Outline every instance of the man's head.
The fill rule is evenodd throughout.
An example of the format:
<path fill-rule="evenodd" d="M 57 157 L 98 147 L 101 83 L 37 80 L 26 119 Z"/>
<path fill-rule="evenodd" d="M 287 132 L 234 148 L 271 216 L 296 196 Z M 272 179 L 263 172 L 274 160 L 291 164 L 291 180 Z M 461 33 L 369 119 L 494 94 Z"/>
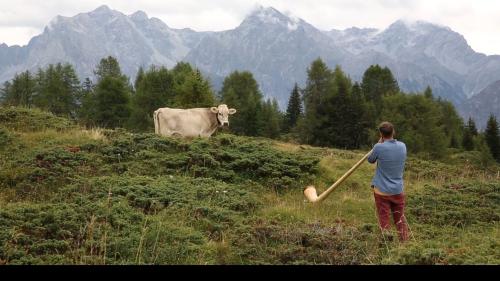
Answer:
<path fill-rule="evenodd" d="M 217 107 L 213 107 L 211 108 L 211 112 L 215 113 L 218 120 L 219 126 L 222 127 L 225 125 L 229 126 L 228 116 L 233 114 L 236 113 L 236 109 L 229 109 L 227 105 L 223 104 L 222 104 Z"/>
<path fill-rule="evenodd" d="M 379 126 L 378 128 L 381 136 L 382 137 L 385 139 L 388 139 L 393 138 L 394 134 L 394 126 L 389 122 L 382 122 Z"/>

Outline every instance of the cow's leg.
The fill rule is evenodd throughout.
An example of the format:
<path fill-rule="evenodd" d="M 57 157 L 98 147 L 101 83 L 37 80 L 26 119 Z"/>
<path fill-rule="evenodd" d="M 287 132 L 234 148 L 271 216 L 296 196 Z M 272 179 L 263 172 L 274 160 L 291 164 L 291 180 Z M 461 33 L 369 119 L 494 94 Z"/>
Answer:
<path fill-rule="evenodd" d="M 212 135 L 216 130 L 206 130 L 202 131 L 199 133 L 199 137 L 206 138 L 210 138 Z"/>

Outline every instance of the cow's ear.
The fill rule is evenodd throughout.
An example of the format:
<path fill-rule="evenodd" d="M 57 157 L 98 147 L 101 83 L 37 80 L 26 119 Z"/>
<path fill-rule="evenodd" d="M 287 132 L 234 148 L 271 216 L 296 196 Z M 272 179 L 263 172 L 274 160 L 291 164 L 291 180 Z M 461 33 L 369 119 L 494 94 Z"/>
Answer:
<path fill-rule="evenodd" d="M 212 107 L 210 108 L 211 112 L 216 113 L 218 113 L 218 108 L 216 107 Z"/>
<path fill-rule="evenodd" d="M 229 114 L 231 115 L 237 112 L 236 109 L 229 109 Z"/>

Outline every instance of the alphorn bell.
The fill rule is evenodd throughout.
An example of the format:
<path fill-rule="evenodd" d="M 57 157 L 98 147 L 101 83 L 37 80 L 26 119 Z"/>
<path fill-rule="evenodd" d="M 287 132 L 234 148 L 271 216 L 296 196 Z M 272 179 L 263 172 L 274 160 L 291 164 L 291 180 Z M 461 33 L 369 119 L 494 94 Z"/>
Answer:
<path fill-rule="evenodd" d="M 346 179 L 369 157 L 373 150 L 371 150 L 360 160 L 352 167 L 340 178 L 334 183 L 325 191 L 320 195 L 318 197 L 315 187 L 311 185 L 306 187 L 304 190 L 304 194 L 305 196 L 310 202 L 315 203 L 323 201 L 330 193 Z"/>

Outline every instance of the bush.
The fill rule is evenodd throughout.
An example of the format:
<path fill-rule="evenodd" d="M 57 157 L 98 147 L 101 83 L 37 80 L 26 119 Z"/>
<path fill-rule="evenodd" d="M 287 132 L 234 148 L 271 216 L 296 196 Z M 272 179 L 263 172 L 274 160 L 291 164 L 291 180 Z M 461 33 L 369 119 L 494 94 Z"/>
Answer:
<path fill-rule="evenodd" d="M 394 263 L 394 261 L 399 264 L 428 265 L 443 264 L 447 263 L 446 262 L 446 254 L 442 250 L 434 248 L 430 248 L 419 246 L 414 246 L 416 247 L 411 247 L 392 256 L 390 260 L 382 261 L 385 263 Z"/>
<path fill-rule="evenodd" d="M 179 209 L 186 209 L 192 212 L 197 212 L 198 208 L 203 207 L 211 208 L 215 207 L 230 211 L 241 212 L 247 214 L 254 211 L 259 204 L 255 194 L 238 186 L 207 178 L 196 178 L 172 176 L 155 178 L 147 177 L 114 177 L 101 177 L 90 179 L 80 179 L 78 183 L 70 185 L 61 190 L 54 200 L 56 201 L 63 200 L 71 202 L 77 199 L 91 202 L 107 198 L 109 192 L 112 192 L 112 202 L 120 202 L 124 200 L 133 208 L 137 208 L 147 214 L 155 213 L 168 208 Z"/>
<path fill-rule="evenodd" d="M 0 127 L 0 150 L 4 149 L 10 142 L 11 144 L 12 138 L 12 137 L 8 130 L 4 129 L 5 128 Z"/>
<path fill-rule="evenodd" d="M 256 264 L 360 264 L 368 262 L 365 250 L 367 239 L 373 239 L 373 237 L 367 237 L 365 232 L 361 229 L 341 223 L 330 225 L 326 225 L 320 222 L 312 223 L 298 222 L 289 223 L 282 221 L 257 219 L 249 223 L 247 227 L 240 229 L 236 239 L 233 243 L 233 247 L 237 248 L 236 253 L 243 263 Z"/>
<path fill-rule="evenodd" d="M 500 183 L 494 183 L 489 184 L 484 183 L 469 182 L 471 183 L 458 183 L 448 184 L 442 187 L 437 187 L 428 185 L 421 191 L 408 197 L 409 212 L 414 216 L 419 223 L 424 223 L 438 226 L 447 225 L 461 227 L 470 225 L 481 222 L 496 222 L 500 221 Z"/>
<path fill-rule="evenodd" d="M 23 264 L 44 263 L 50 257 L 68 254 L 77 243 L 79 232 L 82 228 L 84 220 L 84 215 L 76 210 L 74 205 L 44 205 L 44 206 L 20 204 L 0 209 L 0 223 L 2 227 L 0 230 L 0 239 L 2 247 L 0 249 L 0 259 L 13 264 L 19 263 Z M 69 256 L 63 259 L 69 262 Z"/>
<path fill-rule="evenodd" d="M 43 187 L 54 191 L 80 176 L 93 176 L 99 164 L 99 160 L 94 158 L 90 155 L 82 152 L 79 147 L 58 147 L 34 149 L 26 153 L 17 152 L 14 157 L 7 162 L 5 166 L 0 169 L 0 187 L 4 187 L 16 191 L 19 200 L 29 195 L 42 195 L 36 191 L 40 191 Z"/>
<path fill-rule="evenodd" d="M 42 111 L 38 109 L 31 109 L 19 107 L 0 107 L 0 124 L 10 129 L 29 132 L 34 131 L 38 131 L 48 129 L 56 129 L 60 130 L 75 127 L 73 123 L 66 118 L 58 117 L 48 112 Z"/>
<path fill-rule="evenodd" d="M 146 218 L 131 207 L 118 202 L 107 206 L 105 199 L 97 201 L 77 200 L 73 203 L 25 204 L 18 204 L 10 205 L 0 211 L 0 222 L 3 226 L 0 230 L 0 260 L 9 264 L 112 264 L 145 263 L 179 264 L 198 263 L 205 254 L 210 261 L 210 253 L 206 238 L 203 233 L 188 226 L 184 226 L 174 220 L 160 220 L 156 217 Z"/>
<path fill-rule="evenodd" d="M 196 177 L 207 177 L 221 180 L 232 183 L 240 183 L 249 180 L 255 181 L 268 186 L 280 189 L 292 187 L 303 186 L 300 182 L 314 175 L 317 171 L 318 158 L 275 150 L 269 141 L 257 140 L 241 137 L 221 135 L 208 139 L 197 139 L 190 141 L 172 138 L 165 138 L 150 134 L 120 134 L 112 138 L 110 143 L 104 143 L 98 146 L 85 146 L 81 149 L 98 155 L 107 165 L 108 172 L 121 173 L 150 176 L 180 174 Z"/>

